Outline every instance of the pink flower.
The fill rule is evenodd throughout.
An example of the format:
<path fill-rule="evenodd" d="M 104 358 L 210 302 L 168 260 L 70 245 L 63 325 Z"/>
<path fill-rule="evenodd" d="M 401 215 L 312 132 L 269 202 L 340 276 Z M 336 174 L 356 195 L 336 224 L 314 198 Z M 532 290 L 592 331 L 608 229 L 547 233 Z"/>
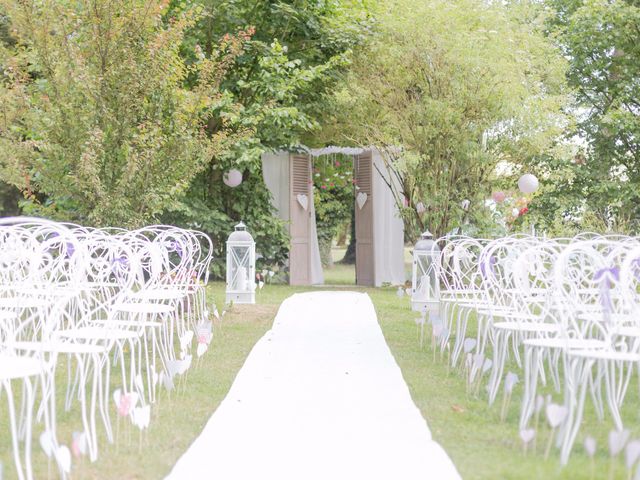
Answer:
<path fill-rule="evenodd" d="M 336 167 L 340 167 L 341 165 L 342 164 L 338 161 L 335 162 Z"/>
<path fill-rule="evenodd" d="M 519 214 L 521 216 L 526 214 L 527 212 L 528 214 L 529 209 L 526 207 L 522 207 L 524 208 L 520 209 Z"/>
<path fill-rule="evenodd" d="M 321 185 L 321 189 L 326 189 L 327 188 L 326 185 Z"/>

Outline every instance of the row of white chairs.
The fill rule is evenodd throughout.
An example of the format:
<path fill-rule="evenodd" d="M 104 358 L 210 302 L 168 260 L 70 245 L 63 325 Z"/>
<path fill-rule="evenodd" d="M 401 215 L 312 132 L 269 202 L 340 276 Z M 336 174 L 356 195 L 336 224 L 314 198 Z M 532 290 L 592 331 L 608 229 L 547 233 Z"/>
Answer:
<path fill-rule="evenodd" d="M 620 411 L 634 371 L 640 374 L 640 241 L 632 237 L 583 234 L 573 238 L 550 239 L 523 235 L 487 240 L 464 237 L 444 237 L 437 242 L 442 247 L 434 264 L 440 280 L 440 316 L 443 320 L 441 348 L 452 344 L 450 360 L 455 367 L 466 352 L 471 381 L 481 378 L 486 359 L 491 355 L 487 389 L 490 404 L 495 401 L 504 378 L 507 361 L 512 358 L 523 371 L 523 399 L 520 417 L 520 429 L 526 429 L 536 408 L 539 386 L 550 380 L 564 399 L 562 424 L 557 439 L 562 464 L 566 464 L 582 423 L 586 399 L 591 398 L 599 418 L 604 420 L 606 404 L 615 428 L 622 431 L 624 424 Z M 467 326 L 475 321 L 476 337 L 469 344 Z"/>
<path fill-rule="evenodd" d="M 97 459 L 101 425 L 108 442 L 115 442 L 110 412 L 115 404 L 116 414 L 129 420 L 141 430 L 149 426 L 151 405 L 155 402 L 159 386 L 173 390 L 175 376 L 184 374 L 191 365 L 196 342 L 198 355 L 203 353 L 211 340 L 212 326 L 206 306 L 205 292 L 211 259 L 211 241 L 204 233 L 159 224 L 135 230 L 90 228 L 40 219 L 17 217 L 0 220 L 0 390 L 6 397 L 16 475 L 20 480 L 33 478 L 31 457 L 34 426 L 41 426 L 40 443 L 46 455 L 56 462 L 61 478 L 68 477 L 71 466 L 71 451 L 84 450 L 93 462 Z M 78 403 L 80 432 L 71 448 L 59 440 L 56 428 L 56 410 L 59 406 L 55 389 L 64 390 L 64 408 L 69 411 Z M 59 369 L 66 368 L 66 381 L 61 389 Z M 112 375 L 114 366 L 120 374 Z"/>

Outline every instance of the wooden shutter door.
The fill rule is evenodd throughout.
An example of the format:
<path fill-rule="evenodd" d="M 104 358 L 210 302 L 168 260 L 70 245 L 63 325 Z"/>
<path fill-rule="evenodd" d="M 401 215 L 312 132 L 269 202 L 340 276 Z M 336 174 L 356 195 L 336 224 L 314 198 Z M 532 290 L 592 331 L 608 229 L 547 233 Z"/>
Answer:
<path fill-rule="evenodd" d="M 290 285 L 310 285 L 310 240 L 309 236 L 310 228 L 311 194 L 311 164 L 309 155 L 292 154 L 290 158 L 290 230 L 291 244 L 289 257 Z M 307 208 L 305 209 L 297 195 L 306 196 Z"/>
<path fill-rule="evenodd" d="M 362 154 L 355 157 L 354 164 L 355 162 L 356 183 L 357 187 L 356 192 L 355 218 L 356 224 L 356 281 L 357 285 L 371 286 L 375 285 L 374 264 L 373 219 L 373 164 L 371 151 L 367 151 Z M 361 203 L 364 199 L 366 194 L 366 200 L 363 204 Z M 357 200 L 360 195 L 360 202 Z"/>

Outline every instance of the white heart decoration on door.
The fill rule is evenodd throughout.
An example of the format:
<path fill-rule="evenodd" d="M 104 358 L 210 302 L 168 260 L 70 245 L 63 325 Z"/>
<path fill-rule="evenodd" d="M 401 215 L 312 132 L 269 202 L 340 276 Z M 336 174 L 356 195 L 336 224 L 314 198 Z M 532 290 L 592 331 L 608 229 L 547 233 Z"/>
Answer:
<path fill-rule="evenodd" d="M 363 192 L 359 192 L 356 197 L 356 201 L 359 207 L 361 210 L 367 201 L 368 197 L 367 193 Z"/>
<path fill-rule="evenodd" d="M 307 208 L 308 210 L 308 196 L 304 194 L 297 194 L 296 198 L 298 202 L 306 212 Z"/>

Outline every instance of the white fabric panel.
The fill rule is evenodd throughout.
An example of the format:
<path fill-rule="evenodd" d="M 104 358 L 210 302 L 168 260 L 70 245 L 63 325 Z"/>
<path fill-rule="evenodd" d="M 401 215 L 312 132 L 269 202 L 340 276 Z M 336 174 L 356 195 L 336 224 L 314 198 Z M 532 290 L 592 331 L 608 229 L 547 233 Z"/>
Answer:
<path fill-rule="evenodd" d="M 288 222 L 290 218 L 290 185 L 289 156 L 289 152 L 277 152 L 275 153 L 266 153 L 262 155 L 262 167 L 263 177 L 266 184 L 273 197 L 272 204 L 277 209 L 280 219 Z"/>
<path fill-rule="evenodd" d="M 372 302 L 366 294 L 350 292 L 316 292 L 294 295 L 283 302 L 272 327 L 254 347 L 234 381 L 229 393 L 209 420 L 201 434 L 177 462 L 169 476 L 168 480 L 254 480 L 370 480 L 417 479 L 458 480 L 460 476 L 447 454 L 432 437 L 426 422 L 413 401 L 401 372 L 386 343 L 378 323 Z"/>
<path fill-rule="evenodd" d="M 313 187 L 311 188 L 310 203 L 310 210 L 311 214 L 310 223 L 310 247 L 311 251 L 310 260 L 310 280 L 313 285 L 317 285 L 324 284 L 323 270 L 319 248 L 319 244 L 317 230 Z"/>
<path fill-rule="evenodd" d="M 373 181 L 373 190 L 374 212 L 373 216 L 374 228 L 374 247 L 375 285 L 380 286 L 384 283 L 390 283 L 394 285 L 404 284 L 406 277 L 404 265 L 404 224 L 400 216 L 393 193 L 385 181 L 392 182 L 397 185 L 398 181 L 388 170 L 378 150 L 374 148 L 372 154 L 374 166 Z"/>

